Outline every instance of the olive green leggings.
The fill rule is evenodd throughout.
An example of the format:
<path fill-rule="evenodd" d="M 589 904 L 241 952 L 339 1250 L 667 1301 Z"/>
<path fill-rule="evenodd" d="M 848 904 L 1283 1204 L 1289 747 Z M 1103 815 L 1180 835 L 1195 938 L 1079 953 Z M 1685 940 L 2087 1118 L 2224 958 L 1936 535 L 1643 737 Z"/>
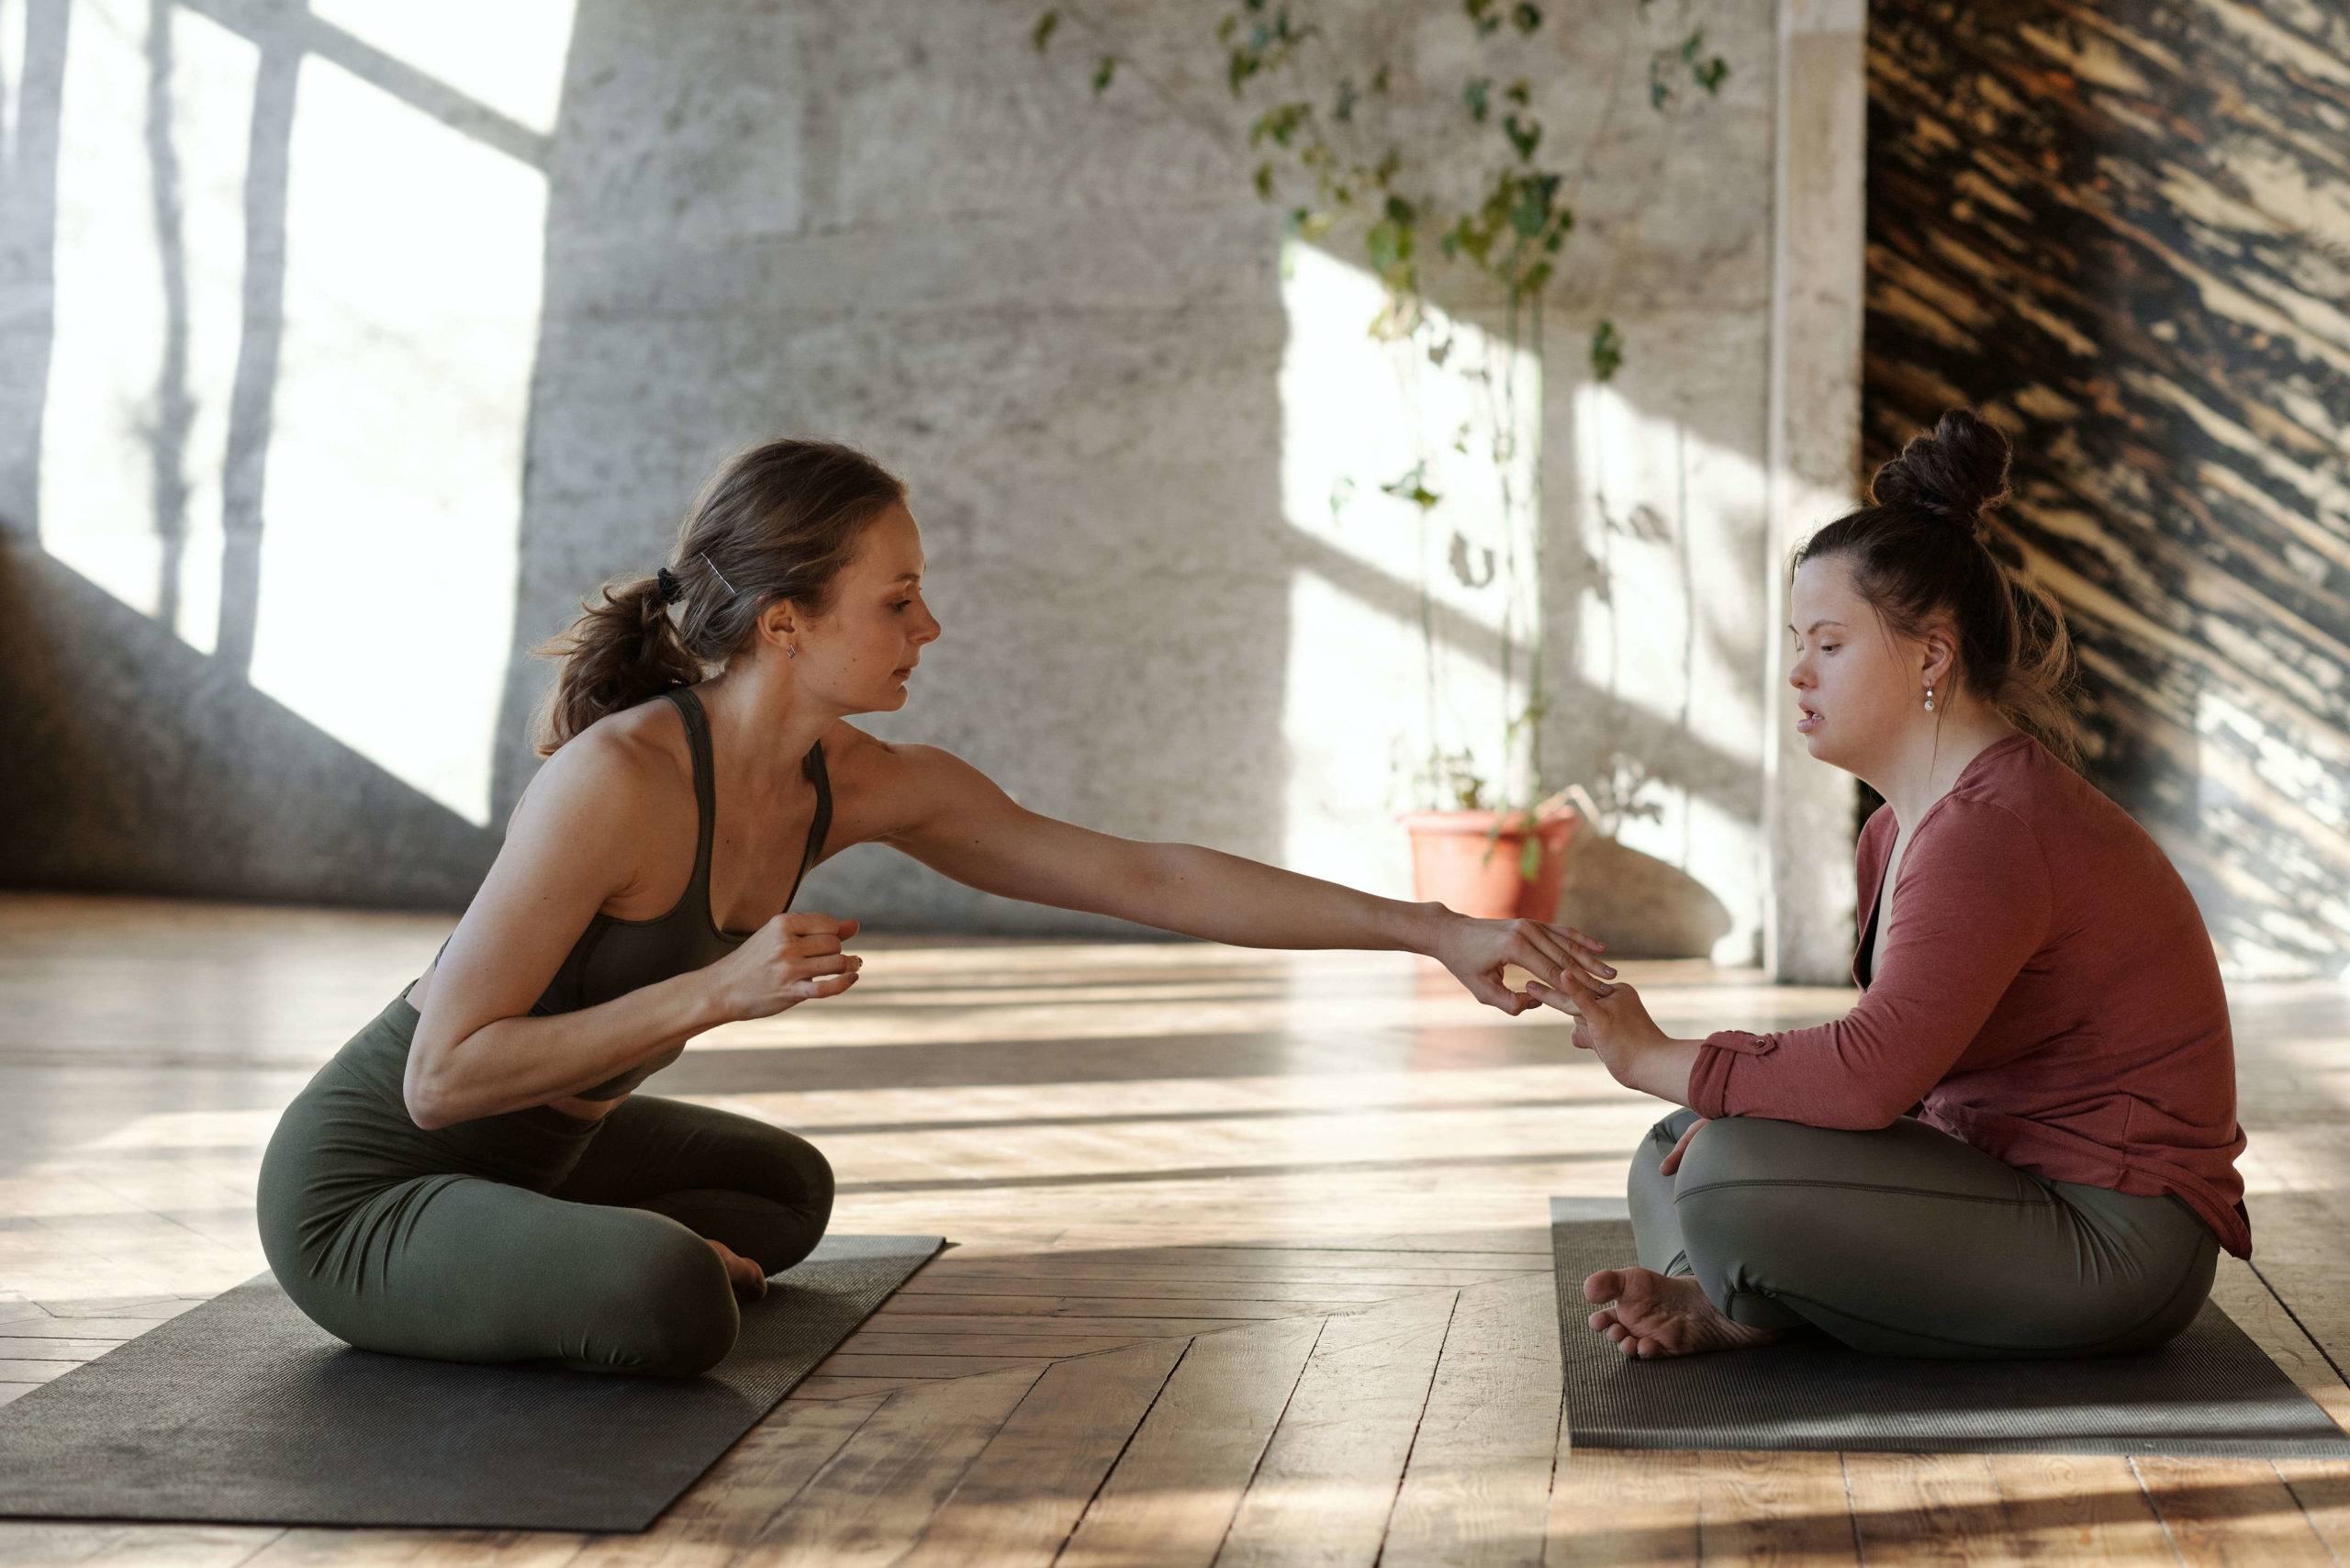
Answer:
<path fill-rule="evenodd" d="M 261 1240 L 273 1271 L 293 1302 L 319 1327 L 357 1348 L 475 1363 L 548 1360 L 576 1370 L 695 1376 L 724 1358 L 739 1331 L 738 1308 L 724 1267 L 702 1238 L 713 1238 L 773 1275 L 805 1258 L 823 1233 L 834 1198 L 831 1168 L 816 1148 L 789 1132 L 749 1116 L 637 1094 L 597 1123 L 541 1106 L 425 1132 L 408 1118 L 397 1090 L 417 1014 L 399 998 L 323 1067 L 284 1113 L 264 1155 L 256 1202 Z"/>
<path fill-rule="evenodd" d="M 1696 1115 L 1685 1109 L 1655 1125 L 1634 1157 L 1627 1184 L 1639 1265 L 1663 1273 L 1695 1276 L 1709 1300 L 1739 1324 L 1774 1328 L 1815 1327 L 1863 1352 L 1910 1357 L 1977 1358 L 2083 1356 L 2149 1349 L 2178 1334 L 2197 1315 L 2213 1279 L 2219 1243 L 2211 1230 L 2177 1198 L 2131 1194 L 2035 1177 L 1912 1118 L 1878 1131 L 1836 1130 L 1748 1116 L 1712 1120 L 1697 1134 L 1675 1176 L 1657 1167 Z"/>

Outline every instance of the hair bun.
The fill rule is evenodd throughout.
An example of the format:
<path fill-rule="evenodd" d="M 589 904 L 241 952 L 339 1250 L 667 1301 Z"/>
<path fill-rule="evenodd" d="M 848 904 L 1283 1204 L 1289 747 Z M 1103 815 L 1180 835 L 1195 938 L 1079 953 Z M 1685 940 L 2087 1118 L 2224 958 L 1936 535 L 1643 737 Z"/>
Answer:
<path fill-rule="evenodd" d="M 1881 466 L 1870 481 L 1869 498 L 1873 504 L 1913 506 L 1946 518 L 1974 533 L 1978 528 L 1980 514 L 2001 502 L 2009 493 L 2009 444 L 2003 434 L 1970 409 L 1945 410 L 1932 431 L 1911 437 L 1898 456 Z"/>

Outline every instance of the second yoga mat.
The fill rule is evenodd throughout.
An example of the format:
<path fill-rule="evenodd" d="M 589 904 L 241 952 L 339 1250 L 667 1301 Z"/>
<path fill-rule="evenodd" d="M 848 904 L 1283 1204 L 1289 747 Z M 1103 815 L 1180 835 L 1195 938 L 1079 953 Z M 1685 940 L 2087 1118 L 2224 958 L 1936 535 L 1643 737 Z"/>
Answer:
<path fill-rule="evenodd" d="M 2350 1440 L 2214 1302 L 2172 1343 L 2149 1354 L 2068 1360 L 1936 1361 L 1872 1357 L 1808 1333 L 1774 1345 L 1656 1361 L 1635 1361 L 1590 1327 L 1581 1283 L 1591 1271 L 1629 1264 L 1635 1251 L 1621 1201 L 1552 1199 L 1551 1231 L 1571 1439 L 1575 1447 L 1681 1450 L 2009 1452 L 2331 1459 L 2350 1458 Z"/>
<path fill-rule="evenodd" d="M 321 1525 L 641 1531 L 944 1244 L 938 1237 L 834 1236 L 742 1309 L 742 1335 L 723 1362 L 693 1380 L 574 1372 L 545 1364 L 477 1365 L 410 1359 L 354 1350 L 308 1322 L 266 1272 L 0 1407 L 0 1516 Z"/>

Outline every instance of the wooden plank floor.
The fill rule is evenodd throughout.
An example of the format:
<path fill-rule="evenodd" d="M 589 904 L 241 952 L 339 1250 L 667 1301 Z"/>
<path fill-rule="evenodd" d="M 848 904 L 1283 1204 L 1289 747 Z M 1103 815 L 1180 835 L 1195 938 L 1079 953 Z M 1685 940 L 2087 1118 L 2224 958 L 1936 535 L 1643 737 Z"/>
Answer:
<path fill-rule="evenodd" d="M 2020 1561 L 2339 1562 L 2350 1556 L 2350 1465 L 1951 1456 L 1567 1452 L 1544 1225 L 1548 1195 L 1618 1193 L 1628 1149 L 1659 1111 L 1572 1050 L 1563 1019 L 1508 1020 L 1473 1005 L 1434 967 L 1393 955 L 1281 955 L 1193 946 L 893 939 L 867 941 L 866 979 L 849 997 L 706 1036 L 652 1086 L 791 1125 L 828 1151 L 840 1179 L 838 1229 L 944 1232 L 956 1241 L 642 1536 L 0 1522 L 0 1563 L 999 1563 L 1132 1564 Z M 0 1401 L 37 1385 L 262 1270 L 251 1190 L 275 1114 L 319 1065 L 430 958 L 445 919 L 143 901 L 0 895 Z M 2232 1311 L 2339 1418 L 2350 1417 L 2350 991 L 2331 983 L 2234 986 L 2259 1272 L 2229 1260 L 2219 1285 Z M 1628 965 L 1668 1030 L 1809 1022 L 1843 1009 L 1843 992 L 1775 989 L 1703 964 Z"/>

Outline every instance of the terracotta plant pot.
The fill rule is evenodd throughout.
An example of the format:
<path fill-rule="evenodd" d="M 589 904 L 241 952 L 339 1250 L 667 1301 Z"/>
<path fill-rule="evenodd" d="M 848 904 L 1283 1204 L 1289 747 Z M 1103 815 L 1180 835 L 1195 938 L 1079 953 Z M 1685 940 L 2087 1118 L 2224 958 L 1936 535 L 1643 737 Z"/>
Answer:
<path fill-rule="evenodd" d="M 1521 857 L 1528 835 L 1523 813 L 1509 813 L 1506 825 L 1495 835 L 1496 812 L 1460 810 L 1404 812 L 1401 818 L 1411 834 L 1416 898 L 1438 902 L 1460 913 L 1481 918 L 1555 919 L 1568 852 L 1589 822 L 1574 806 L 1560 806 L 1539 817 L 1534 829 L 1542 845 L 1539 868 L 1530 879 L 1521 873 Z"/>

